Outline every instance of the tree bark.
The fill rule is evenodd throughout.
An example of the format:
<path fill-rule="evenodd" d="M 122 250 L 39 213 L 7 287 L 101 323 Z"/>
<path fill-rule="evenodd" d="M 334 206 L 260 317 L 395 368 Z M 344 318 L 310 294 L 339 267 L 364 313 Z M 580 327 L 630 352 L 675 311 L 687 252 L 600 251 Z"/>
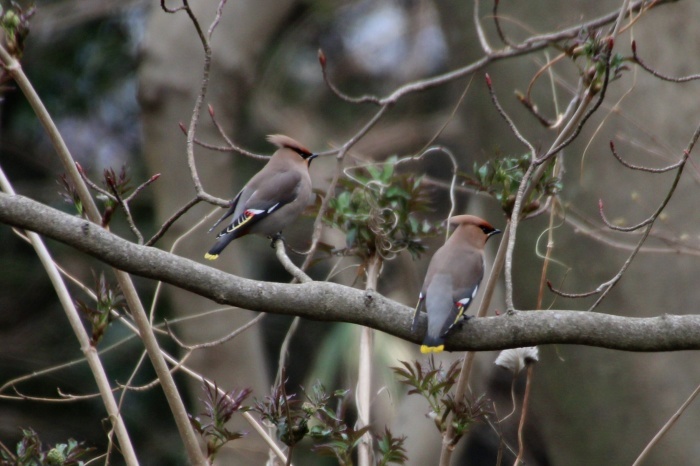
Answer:
<path fill-rule="evenodd" d="M 131 243 L 97 226 L 21 196 L 0 193 L 0 221 L 16 227 L 30 230 L 65 243 L 110 265 L 133 274 L 162 281 L 219 303 L 270 313 L 300 316 L 315 320 L 353 323 L 367 326 L 418 344 L 425 329 L 426 320 L 423 316 L 415 334 L 411 332 L 412 308 L 390 300 L 371 290 L 363 291 L 330 282 L 310 282 L 302 284 L 287 284 L 257 281 L 239 277 L 160 250 Z M 560 310 L 556 311 L 521 311 L 501 316 L 471 319 L 457 332 L 449 337 L 446 346 L 449 351 L 480 351 L 549 344 L 577 344 L 625 351 L 652 352 L 700 349 L 700 315 L 664 315 L 648 318 L 633 318 L 592 312 Z"/>

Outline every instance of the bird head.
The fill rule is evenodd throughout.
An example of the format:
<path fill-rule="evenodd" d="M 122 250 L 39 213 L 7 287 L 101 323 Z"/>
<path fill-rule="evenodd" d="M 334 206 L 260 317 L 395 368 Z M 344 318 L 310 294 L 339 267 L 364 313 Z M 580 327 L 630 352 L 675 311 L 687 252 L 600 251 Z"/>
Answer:
<path fill-rule="evenodd" d="M 313 153 L 300 143 L 292 138 L 288 136 L 280 134 L 275 134 L 267 136 L 267 140 L 274 145 L 282 149 L 283 148 L 289 149 L 297 154 L 310 165 L 311 161 L 319 155 Z"/>
<path fill-rule="evenodd" d="M 450 225 L 456 227 L 453 236 L 457 238 L 465 239 L 475 246 L 479 247 L 483 247 L 489 238 L 501 232 L 486 221 L 478 217 L 471 215 L 460 215 L 450 218 Z"/>

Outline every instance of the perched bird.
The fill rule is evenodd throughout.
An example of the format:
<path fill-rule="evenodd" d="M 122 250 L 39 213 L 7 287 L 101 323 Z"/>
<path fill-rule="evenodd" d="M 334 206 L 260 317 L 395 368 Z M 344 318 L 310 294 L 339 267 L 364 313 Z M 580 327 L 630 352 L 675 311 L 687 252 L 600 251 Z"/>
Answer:
<path fill-rule="evenodd" d="M 317 156 L 293 139 L 283 135 L 271 135 L 266 139 L 279 148 L 272 156 L 267 163 L 245 186 L 232 201 L 229 210 L 214 225 L 209 231 L 211 231 L 228 217 L 232 218 L 230 224 L 217 235 L 217 241 L 205 256 L 206 259 L 213 260 L 217 259 L 222 250 L 234 239 L 252 233 L 272 237 L 280 234 L 283 228 L 295 220 L 307 206 L 312 196 L 312 187 L 309 172 L 309 164 Z"/>
<path fill-rule="evenodd" d="M 427 311 L 428 327 L 421 349 L 422 353 L 440 352 L 444 350 L 444 338 L 460 319 L 476 295 L 484 272 L 484 261 L 483 250 L 488 238 L 501 232 L 482 219 L 471 215 L 459 215 L 451 218 L 450 222 L 456 229 L 442 247 L 437 250 L 430 262 L 415 312 L 412 329 L 415 330 L 419 313 L 422 307 Z"/>

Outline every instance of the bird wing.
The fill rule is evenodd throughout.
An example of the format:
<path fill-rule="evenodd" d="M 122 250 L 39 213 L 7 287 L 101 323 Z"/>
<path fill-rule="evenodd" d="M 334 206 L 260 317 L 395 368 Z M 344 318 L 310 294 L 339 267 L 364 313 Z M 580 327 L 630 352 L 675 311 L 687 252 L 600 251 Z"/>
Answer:
<path fill-rule="evenodd" d="M 460 258 L 464 263 L 471 264 L 471 267 L 455 278 L 453 282 L 452 295 L 452 301 L 454 304 L 450 315 L 450 319 L 446 321 L 442 331 L 441 336 L 448 334 L 452 329 L 464 316 L 464 314 L 476 296 L 483 277 L 484 266 L 482 255 L 471 251 L 466 258 Z"/>
<path fill-rule="evenodd" d="M 208 231 L 209 232 L 213 231 L 216 227 L 235 212 L 237 206 L 243 192 L 244 191 L 240 191 L 232 201 L 229 209 L 222 217 L 218 219 L 215 223 Z"/>
<path fill-rule="evenodd" d="M 464 316 L 464 314 L 478 292 L 479 284 L 477 283 L 469 289 L 463 289 L 459 296 L 464 296 L 464 297 L 454 300 L 454 304 L 450 313 L 450 317 L 443 326 L 440 336 L 445 337 Z"/>
<path fill-rule="evenodd" d="M 285 205 L 290 203 L 296 199 L 302 183 L 302 175 L 295 171 L 279 171 L 270 176 L 267 181 L 250 194 L 243 204 L 244 209 L 237 217 L 233 219 L 230 225 L 217 236 L 218 237 L 237 232 L 245 233 L 255 224 Z"/>
<path fill-rule="evenodd" d="M 251 227 L 286 204 L 290 203 L 296 198 L 301 187 L 302 177 L 297 171 L 277 171 L 271 174 L 266 174 L 265 182 L 251 193 L 249 186 L 255 184 L 255 176 L 236 197 L 228 211 L 214 224 L 213 229 L 229 216 L 234 216 L 230 224 L 216 236 L 218 240 L 205 256 L 206 259 L 213 260 L 217 259 L 220 252 L 233 240 L 248 233 Z"/>
<path fill-rule="evenodd" d="M 413 319 L 411 328 L 411 332 L 415 332 L 417 326 L 418 318 L 420 311 L 425 309 L 425 296 L 422 291 L 419 295 L 419 298 L 414 311 Z"/>

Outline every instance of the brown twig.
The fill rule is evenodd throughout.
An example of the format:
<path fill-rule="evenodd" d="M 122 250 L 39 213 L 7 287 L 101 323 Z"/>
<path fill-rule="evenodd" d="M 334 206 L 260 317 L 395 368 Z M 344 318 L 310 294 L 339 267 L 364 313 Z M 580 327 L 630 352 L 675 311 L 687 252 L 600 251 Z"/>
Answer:
<path fill-rule="evenodd" d="M 624 166 L 631 169 L 641 171 L 652 173 L 664 173 L 676 169 L 683 163 L 684 163 L 682 159 L 675 163 L 666 167 L 660 168 L 655 168 L 643 166 L 635 165 L 629 163 L 622 159 L 617 152 L 614 143 L 611 139 L 610 144 L 610 148 L 612 153 L 617 160 Z"/>
<path fill-rule="evenodd" d="M 521 413 L 518 430 L 518 455 L 514 462 L 514 466 L 516 466 L 523 461 L 524 451 L 524 443 L 523 439 L 524 427 L 530 396 L 532 377 L 534 366 L 534 364 L 530 363 L 527 368 L 526 384 Z"/>
<path fill-rule="evenodd" d="M 492 11 L 492 15 L 496 30 L 499 37 L 504 44 L 512 47 L 513 43 L 506 37 L 502 29 L 500 22 L 500 18 L 498 14 L 498 9 L 500 1 L 498 0 L 494 0 L 494 3 Z"/>
<path fill-rule="evenodd" d="M 660 73 L 648 65 L 638 56 L 637 52 L 636 41 L 632 41 L 632 45 L 631 46 L 633 54 L 633 61 L 639 65 L 643 69 L 659 79 L 670 82 L 679 83 L 684 83 L 700 79 L 700 74 L 695 74 L 687 76 L 681 77 L 671 77 Z"/>
<path fill-rule="evenodd" d="M 144 245 L 147 246 L 151 246 L 155 244 L 167 231 L 178 219 L 193 207 L 197 204 L 203 200 L 197 196 L 191 200 L 177 211 L 168 219 L 162 224 L 160 228 Z"/>
<path fill-rule="evenodd" d="M 570 298 L 575 299 L 589 297 L 598 294 L 600 291 L 596 289 L 588 292 L 578 293 L 567 293 L 555 288 L 554 287 L 550 280 L 546 280 L 547 286 L 551 292 L 559 296 L 566 298 Z"/>
<path fill-rule="evenodd" d="M 321 68 L 324 81 L 330 90 L 340 99 L 349 103 L 356 104 L 371 103 L 377 105 L 383 105 L 379 97 L 371 95 L 365 95 L 357 97 L 348 96 L 338 89 L 329 78 L 327 68 L 327 59 L 325 54 L 322 49 L 318 49 L 318 58 Z"/>
<path fill-rule="evenodd" d="M 698 126 L 695 131 L 687 147 L 684 151 L 683 158 L 683 163 L 678 167 L 676 176 L 666 196 L 656 211 L 646 222 L 646 228 L 639 242 L 634 250 L 623 265 L 619 272 L 610 280 L 602 284 L 597 288 L 603 292 L 589 310 L 594 310 L 607 295 L 612 288 L 617 284 L 628 267 L 646 240 L 656 220 L 671 199 L 678 185 L 686 163 L 693 148 L 700 136 L 700 126 Z"/>
<path fill-rule="evenodd" d="M 493 88 L 491 78 L 488 73 L 485 76 L 488 89 L 491 99 L 498 112 L 508 125 L 512 132 L 521 143 L 527 147 L 531 155 L 531 158 L 534 160 L 536 156 L 536 151 L 534 147 L 520 132 L 513 121 L 503 108 L 500 103 Z"/>
<path fill-rule="evenodd" d="M 167 320 L 164 321 L 168 334 L 178 346 L 188 351 L 219 346 L 231 340 L 257 324 L 268 314 L 265 313 L 261 313 L 245 324 L 237 328 L 223 337 L 219 339 L 198 344 L 189 345 L 183 342 L 173 332 Z"/>
<path fill-rule="evenodd" d="M 210 103 L 208 107 L 209 114 L 213 123 L 220 135 L 228 145 L 228 147 L 222 149 L 215 146 L 206 146 L 202 143 L 198 142 L 199 145 L 216 150 L 222 150 L 238 152 L 239 154 L 258 160 L 269 160 L 270 157 L 266 155 L 258 154 L 248 151 L 235 144 L 228 136 L 225 131 L 216 118 L 214 110 Z"/>

